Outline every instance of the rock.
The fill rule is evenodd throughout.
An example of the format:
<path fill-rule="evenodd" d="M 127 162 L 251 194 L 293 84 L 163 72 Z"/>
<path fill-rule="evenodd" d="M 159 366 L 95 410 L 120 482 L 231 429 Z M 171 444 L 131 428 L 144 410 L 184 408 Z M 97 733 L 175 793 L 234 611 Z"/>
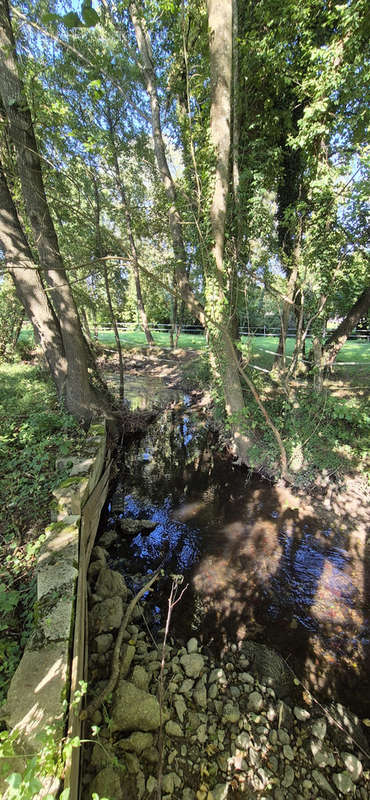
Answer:
<path fill-rule="evenodd" d="M 311 731 L 313 736 L 321 740 L 325 738 L 327 730 L 327 722 L 325 717 L 321 717 L 323 718 L 318 719 L 312 724 Z"/>
<path fill-rule="evenodd" d="M 94 641 L 97 653 L 101 654 L 105 653 L 109 650 L 113 643 L 113 635 L 106 633 L 105 634 L 101 634 L 96 637 Z"/>
<path fill-rule="evenodd" d="M 290 761 L 293 761 L 294 759 L 294 754 L 292 748 L 289 746 L 291 745 L 284 745 L 283 747 L 283 751 L 284 757 Z"/>
<path fill-rule="evenodd" d="M 279 740 L 282 745 L 289 745 L 290 743 L 290 738 L 288 733 L 282 728 L 280 728 L 277 733 L 278 737 Z"/>
<path fill-rule="evenodd" d="M 109 796 L 110 800 L 124 800 L 123 794 L 121 788 L 120 780 L 118 772 L 111 766 L 107 766 L 96 775 L 90 785 L 89 790 L 91 795 L 95 792 L 101 798 Z"/>
<path fill-rule="evenodd" d="M 131 679 L 131 682 L 138 688 L 144 691 L 147 691 L 149 684 L 149 677 L 145 669 L 140 665 L 136 665 L 134 668 Z"/>
<path fill-rule="evenodd" d="M 212 793 L 214 800 L 227 800 L 228 791 L 229 785 L 228 783 L 221 783 L 223 784 L 218 784 L 212 789 Z"/>
<path fill-rule="evenodd" d="M 106 550 L 102 547 L 98 546 L 95 546 L 92 551 L 91 556 L 91 562 L 100 561 L 104 566 L 106 563 L 106 558 L 107 554 Z"/>
<path fill-rule="evenodd" d="M 314 764 L 322 769 L 329 765 L 335 767 L 336 763 L 335 760 L 334 755 L 323 746 L 323 742 L 318 739 L 312 739 L 310 743 L 310 748 L 313 758 Z"/>
<path fill-rule="evenodd" d="M 210 672 L 209 677 L 209 684 L 211 684 L 215 682 L 226 685 L 227 681 L 226 676 L 223 669 L 217 668 L 215 668 Z"/>
<path fill-rule="evenodd" d="M 127 738 L 118 741 L 116 746 L 121 750 L 126 751 L 131 751 L 136 753 L 140 753 L 144 750 L 153 746 L 153 735 L 150 733 L 145 733 L 140 731 L 136 731 Z"/>
<path fill-rule="evenodd" d="M 353 782 L 356 783 L 360 779 L 363 769 L 362 763 L 357 757 L 350 753 L 341 753 L 342 757 L 348 772 L 350 775 Z"/>
<path fill-rule="evenodd" d="M 247 707 L 248 711 L 251 711 L 257 713 L 261 711 L 264 705 L 264 701 L 262 696 L 258 691 L 254 691 L 249 694 Z"/>
<path fill-rule="evenodd" d="M 218 688 L 217 683 L 214 683 L 210 686 L 208 694 L 210 699 L 214 700 L 217 697 L 219 689 Z"/>
<path fill-rule="evenodd" d="M 238 722 L 240 718 L 240 712 L 239 707 L 231 703 L 226 703 L 223 710 L 222 719 L 223 723 L 229 723 L 233 724 Z"/>
<path fill-rule="evenodd" d="M 112 764 L 112 761 L 114 757 L 114 753 L 112 748 L 108 744 L 103 747 L 99 743 L 95 743 L 93 747 L 90 760 L 90 764 L 94 767 L 96 771 L 101 770 L 106 767 Z"/>
<path fill-rule="evenodd" d="M 126 730 L 129 731 L 147 731 L 154 730 L 160 726 L 160 710 L 158 701 L 154 696 L 138 688 L 131 683 L 125 680 L 120 680 L 113 697 L 112 714 L 112 731 Z"/>
<path fill-rule="evenodd" d="M 277 702 L 276 708 L 278 716 L 278 722 L 279 726 L 282 726 L 288 730 L 290 730 L 293 728 L 294 720 L 293 714 L 290 708 L 282 699 Z"/>
<path fill-rule="evenodd" d="M 157 779 L 152 776 L 150 776 L 147 781 L 146 785 L 146 789 L 149 795 L 156 791 L 157 787 Z"/>
<path fill-rule="evenodd" d="M 165 728 L 167 735 L 175 737 L 183 737 L 184 734 L 182 729 L 179 724 L 174 721 L 170 720 L 166 723 Z"/>
<path fill-rule="evenodd" d="M 206 728 L 206 724 L 201 724 L 198 729 L 196 734 L 197 738 L 200 743 L 200 744 L 204 744 L 206 742 L 207 738 Z"/>
<path fill-rule="evenodd" d="M 112 570 L 108 567 L 105 567 L 100 570 L 95 586 L 95 593 L 101 597 L 101 599 L 111 598 L 117 596 L 121 596 L 125 601 L 128 591 L 125 582 L 122 576 L 119 572 Z"/>
<path fill-rule="evenodd" d="M 278 653 L 264 645 L 248 641 L 243 642 L 243 649 L 251 663 L 250 670 L 259 680 L 264 686 L 273 688 L 276 692 L 278 696 L 283 697 L 287 695 L 291 689 L 292 681 L 291 674 L 286 665 L 284 660 Z"/>
<path fill-rule="evenodd" d="M 207 703 L 207 695 L 206 688 L 202 679 L 197 681 L 193 695 L 195 703 L 199 708 L 206 709 Z"/>
<path fill-rule="evenodd" d="M 304 721 L 310 718 L 310 712 L 306 709 L 295 706 L 294 708 L 294 712 L 293 712 L 296 719 L 300 721 Z"/>
<path fill-rule="evenodd" d="M 131 752 L 125 752 L 124 763 L 129 773 L 135 775 L 140 772 L 140 763 L 138 758 L 136 754 Z"/>
<path fill-rule="evenodd" d="M 187 708 L 184 700 L 182 696 L 178 695 L 177 695 L 175 699 L 174 705 L 176 712 L 181 724 L 183 723 L 185 713 Z"/>
<path fill-rule="evenodd" d="M 110 530 L 112 531 L 107 531 L 102 534 L 99 539 L 100 544 L 105 548 L 109 548 L 118 538 L 118 535 L 116 531 Z M 95 547 L 94 550 L 96 549 Z"/>
<path fill-rule="evenodd" d="M 174 773 L 169 773 L 163 776 L 162 784 L 162 788 L 165 793 L 171 795 L 173 794 L 175 788 L 174 779 Z"/>
<path fill-rule="evenodd" d="M 128 644 L 124 646 L 121 658 L 120 677 L 125 678 L 129 672 L 135 653 L 136 648 L 132 645 Z"/>
<path fill-rule="evenodd" d="M 335 797 L 335 793 L 330 784 L 323 774 L 317 770 L 312 770 L 312 776 L 314 780 L 318 786 L 329 794 Z"/>
<path fill-rule="evenodd" d="M 98 634 L 120 628 L 123 614 L 123 608 L 122 597 L 112 597 L 95 604 L 91 610 L 89 616 L 89 623 L 91 630 Z"/>
<path fill-rule="evenodd" d="M 197 653 L 192 653 L 181 656 L 180 661 L 188 678 L 198 678 L 204 666 L 204 660 L 203 656 Z"/>
<path fill-rule="evenodd" d="M 187 644 L 187 648 L 188 654 L 196 653 L 198 649 L 198 644 L 197 639 L 193 637 L 193 638 L 190 639 Z"/>
<path fill-rule="evenodd" d="M 241 750 L 245 752 L 248 748 L 250 744 L 250 737 L 248 733 L 244 731 L 243 730 L 238 736 L 236 740 L 236 746 Z"/>
<path fill-rule="evenodd" d="M 137 792 L 138 800 L 141 800 L 145 792 L 145 777 L 144 773 L 141 771 L 137 774 L 136 779 Z"/>
<path fill-rule="evenodd" d="M 142 758 L 146 761 L 151 764 L 158 764 L 159 755 L 158 750 L 154 747 L 152 747 L 147 749 L 142 752 Z"/>
<path fill-rule="evenodd" d="M 254 680 L 253 676 L 249 673 L 245 672 L 241 672 L 240 674 L 239 672 L 239 680 L 245 683 L 252 685 L 254 684 Z"/>
<path fill-rule="evenodd" d="M 331 704 L 329 707 L 331 717 L 339 723 L 340 727 L 334 722 L 330 722 L 330 734 L 332 739 L 339 748 L 344 749 L 346 745 L 351 746 L 354 739 L 363 749 L 368 750 L 368 744 L 364 734 L 358 717 L 340 704 Z M 344 732 L 345 730 L 349 736 Z"/>
<path fill-rule="evenodd" d="M 179 692 L 186 695 L 190 697 L 194 685 L 194 681 L 188 678 L 184 680 L 179 689 Z"/>
<path fill-rule="evenodd" d="M 117 524 L 122 534 L 131 536 L 135 536 L 139 533 L 143 532 L 148 533 L 152 532 L 157 526 L 158 523 L 151 520 L 145 519 L 138 519 L 124 518 L 117 521 Z"/>
<path fill-rule="evenodd" d="M 333 774 L 332 778 L 335 785 L 339 791 L 343 794 L 349 794 L 355 792 L 355 786 L 352 781 L 350 773 L 348 771 L 344 771 L 340 773 Z"/>

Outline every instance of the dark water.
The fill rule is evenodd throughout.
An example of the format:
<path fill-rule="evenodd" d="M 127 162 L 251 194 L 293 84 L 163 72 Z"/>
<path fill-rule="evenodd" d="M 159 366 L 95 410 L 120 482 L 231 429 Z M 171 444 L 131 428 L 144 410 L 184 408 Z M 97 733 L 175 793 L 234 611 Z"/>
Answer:
<path fill-rule="evenodd" d="M 181 642 L 194 635 L 217 654 L 225 645 L 247 638 L 266 643 L 276 648 L 315 695 L 326 699 L 335 696 L 363 717 L 370 715 L 369 644 L 369 589 L 366 585 L 370 570 L 353 546 L 349 525 L 328 525 L 319 509 L 284 488 L 279 488 L 250 475 L 247 470 L 233 466 L 231 460 L 217 453 L 217 442 L 204 414 L 189 411 L 165 412 L 142 441 L 133 444 L 126 452 L 119 480 L 109 504 L 103 529 L 114 528 L 123 516 L 152 519 L 158 524 L 151 534 L 122 539 L 110 549 L 112 564 L 127 577 L 152 571 L 162 564 L 166 574 L 152 598 L 152 618 L 160 627 L 165 621 L 171 574 L 182 574 L 188 587 L 172 618 L 172 632 Z"/>

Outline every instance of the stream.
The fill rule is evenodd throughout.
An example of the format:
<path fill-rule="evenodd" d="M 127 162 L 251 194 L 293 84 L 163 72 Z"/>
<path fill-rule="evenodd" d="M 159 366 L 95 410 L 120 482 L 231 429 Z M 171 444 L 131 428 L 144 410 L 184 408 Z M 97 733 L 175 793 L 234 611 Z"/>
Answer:
<path fill-rule="evenodd" d="M 140 577 L 162 566 L 165 574 L 148 600 L 151 614 L 148 624 L 153 631 L 164 626 L 172 575 L 183 574 L 186 590 L 172 617 L 171 634 L 182 644 L 195 635 L 210 652 L 218 656 L 228 646 L 243 639 L 250 639 L 275 648 L 285 659 L 296 675 L 315 697 L 325 701 L 334 697 L 362 717 L 370 717 L 370 646 L 368 625 L 370 605 L 370 566 L 356 537 L 356 521 L 330 520 L 328 513 L 319 503 L 272 484 L 233 464 L 230 458 L 218 451 L 216 434 L 211 428 L 206 410 L 192 410 L 189 398 L 173 390 L 165 390 L 159 382 L 136 378 L 125 383 L 126 401 L 134 408 L 148 408 L 153 402 L 173 400 L 173 408 L 162 413 L 143 438 L 126 448 L 118 479 L 102 517 L 100 532 L 118 529 L 118 521 L 124 517 L 152 519 L 157 525 L 152 532 L 131 537 L 122 535 L 109 549 L 111 567 L 121 572 L 134 591 Z"/>

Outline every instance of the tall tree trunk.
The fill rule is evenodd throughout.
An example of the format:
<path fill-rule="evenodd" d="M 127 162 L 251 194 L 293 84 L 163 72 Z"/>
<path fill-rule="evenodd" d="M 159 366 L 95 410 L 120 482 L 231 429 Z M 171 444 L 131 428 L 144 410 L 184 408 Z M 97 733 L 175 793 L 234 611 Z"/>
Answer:
<path fill-rule="evenodd" d="M 34 330 L 35 338 L 40 344 L 49 367 L 50 372 L 55 384 L 59 398 L 63 401 L 65 397 L 65 387 L 67 376 L 67 365 L 59 325 L 44 289 L 41 280 L 9 190 L 3 169 L 0 162 L 0 244 L 5 256 L 5 262 L 14 283 L 17 295 L 25 310 Z"/>
<path fill-rule="evenodd" d="M 190 286 L 186 272 L 187 258 L 182 233 L 181 219 L 177 207 L 176 191 L 168 164 L 161 126 L 160 110 L 150 37 L 140 10 L 139 4 L 135 2 L 130 2 L 129 9 L 135 31 L 138 47 L 142 62 L 146 89 L 150 100 L 153 138 L 157 164 L 169 205 L 169 223 L 176 264 L 176 273 L 178 290 L 190 310 L 204 326 L 205 320 L 202 305 L 196 298 Z"/>
<path fill-rule="evenodd" d="M 347 340 L 352 331 L 359 321 L 361 317 L 367 314 L 370 306 L 370 287 L 367 287 L 362 293 L 347 314 L 336 330 L 328 339 L 323 348 L 322 358 L 324 367 L 332 366 L 340 350 Z"/>
<path fill-rule="evenodd" d="M 231 335 L 225 337 L 222 328 L 226 328 L 231 334 L 230 309 L 227 294 L 227 279 L 224 261 L 225 228 L 229 182 L 232 62 L 232 2 L 225 3 L 221 0 L 207 0 L 208 14 L 211 87 L 210 133 L 216 159 L 216 166 L 213 197 L 210 212 L 213 241 L 213 262 L 207 270 L 205 290 L 206 294 L 206 308 L 212 308 L 212 316 L 217 326 L 209 325 L 210 337 L 222 383 L 227 414 L 231 418 L 233 436 L 238 456 L 244 462 L 249 462 L 249 451 L 252 441 L 243 430 L 244 416 L 244 402 L 236 355 Z"/>
<path fill-rule="evenodd" d="M 119 362 L 119 374 L 120 378 L 119 395 L 121 401 L 123 401 L 124 395 L 124 367 L 122 350 L 119 332 L 113 306 L 110 288 L 106 256 L 103 246 L 101 237 L 100 220 L 100 203 L 99 188 L 97 178 L 93 176 L 94 193 L 95 201 L 95 231 L 96 243 L 95 247 L 97 259 L 100 259 L 103 267 L 104 279 L 106 293 L 110 317 L 114 333 Z"/>
<path fill-rule="evenodd" d="M 91 384 L 88 369 L 92 356 L 83 334 L 76 306 L 61 257 L 56 233 L 46 197 L 39 154 L 30 111 L 22 83 L 19 77 L 15 43 L 11 25 L 8 0 L 0 0 L 0 92 L 9 125 L 9 136 L 15 150 L 17 159 L 17 169 L 21 184 L 26 213 L 30 223 L 42 270 L 49 288 L 49 295 L 58 318 L 67 368 L 65 387 L 65 400 L 67 408 L 71 413 L 80 418 L 90 419 L 92 415 L 108 409 L 107 397 Z"/>
<path fill-rule="evenodd" d="M 25 311 L 24 307 L 23 307 L 19 316 L 18 322 L 16 326 L 15 327 L 13 334 L 12 347 L 14 353 L 16 346 L 17 346 L 25 316 Z"/>

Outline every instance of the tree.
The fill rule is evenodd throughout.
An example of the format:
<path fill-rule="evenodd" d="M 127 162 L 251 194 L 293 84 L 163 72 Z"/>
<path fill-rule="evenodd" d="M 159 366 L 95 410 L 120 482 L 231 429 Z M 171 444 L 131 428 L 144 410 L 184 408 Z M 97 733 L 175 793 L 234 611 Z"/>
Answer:
<path fill-rule="evenodd" d="M 4 172 L 1 172 L 1 187 L 4 200 L 2 219 L 2 247 L 20 298 L 31 320 L 46 355 L 59 396 L 65 403 L 68 410 L 77 417 L 88 419 L 93 415 L 109 408 L 106 394 L 100 389 L 93 385 L 88 370 L 89 364 L 93 366 L 93 357 L 83 334 L 76 306 L 60 253 L 57 236 L 46 197 L 40 159 L 30 111 L 22 82 L 19 75 L 15 43 L 7 0 L 0 0 L 0 42 L 1 50 L 0 73 L 0 92 L 7 123 L 7 133 L 16 155 L 16 166 L 21 186 L 24 205 L 39 258 L 39 267 L 48 286 L 48 295 L 38 274 L 9 192 Z M 21 260 L 25 254 L 27 266 L 20 268 L 13 263 L 15 259 Z M 15 234 L 14 244 L 11 237 Z"/>

